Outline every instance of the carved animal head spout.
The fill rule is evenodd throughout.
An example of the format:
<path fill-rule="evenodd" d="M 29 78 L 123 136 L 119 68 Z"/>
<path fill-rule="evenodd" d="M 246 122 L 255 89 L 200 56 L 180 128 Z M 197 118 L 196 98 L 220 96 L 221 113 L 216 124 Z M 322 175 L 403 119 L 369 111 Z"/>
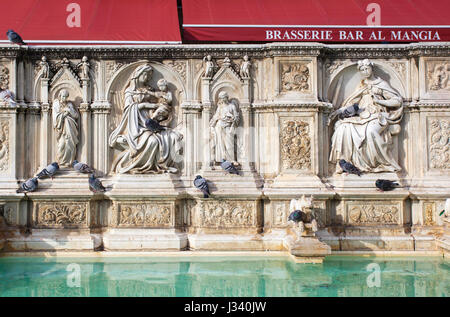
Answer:
<path fill-rule="evenodd" d="M 310 211 L 313 207 L 313 203 L 314 199 L 312 195 L 308 198 L 307 199 L 305 195 L 301 195 L 303 196 L 299 199 L 292 199 L 290 203 L 290 212 L 292 212 L 295 210 L 300 210 L 304 212 Z"/>

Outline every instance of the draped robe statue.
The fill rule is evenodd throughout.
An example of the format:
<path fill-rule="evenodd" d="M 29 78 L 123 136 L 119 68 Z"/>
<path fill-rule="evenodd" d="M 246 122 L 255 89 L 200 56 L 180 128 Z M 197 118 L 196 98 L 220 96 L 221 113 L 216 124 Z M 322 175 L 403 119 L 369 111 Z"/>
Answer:
<path fill-rule="evenodd" d="M 341 107 L 345 108 L 357 103 L 360 109 L 356 116 L 342 119 L 336 122 L 332 139 L 332 144 L 330 156 L 330 161 L 336 164 L 336 172 L 341 173 L 342 171 L 338 163 L 341 158 L 349 162 L 364 172 L 395 172 L 402 169 L 393 157 L 391 152 L 392 148 L 392 136 L 400 133 L 400 124 L 403 114 L 402 97 L 384 80 L 373 75 L 373 65 L 368 59 L 358 62 L 358 68 L 364 78 L 355 91 L 343 103 Z"/>
<path fill-rule="evenodd" d="M 56 159 L 59 165 L 67 167 L 71 165 L 76 156 L 77 149 L 77 145 L 79 142 L 79 126 L 78 122 L 79 116 L 78 112 L 72 103 L 67 100 L 69 93 L 67 90 L 63 89 L 59 94 L 58 98 L 53 103 L 52 111 L 53 115 L 53 126 L 56 133 L 57 146 L 56 151 Z"/>
<path fill-rule="evenodd" d="M 130 81 L 125 90 L 124 108 L 121 120 L 118 126 L 111 134 L 109 140 L 109 146 L 121 151 L 113 163 L 112 169 L 117 173 L 129 173 L 133 174 L 156 173 L 170 172 L 174 173 L 178 172 L 177 164 L 180 156 L 182 135 L 166 126 L 163 131 L 154 133 L 145 126 L 145 120 L 152 117 L 157 121 L 161 122 L 167 119 L 168 115 L 167 110 L 160 108 L 154 117 L 151 112 L 158 108 L 157 99 L 153 90 L 148 83 L 151 78 L 153 70 L 150 65 L 141 65 L 134 72 Z"/>
<path fill-rule="evenodd" d="M 215 113 L 210 123 L 212 138 L 212 160 L 217 163 L 222 161 L 224 159 L 231 162 L 236 163 L 236 160 L 234 150 L 236 127 L 239 121 L 239 113 L 235 105 L 229 101 L 228 93 L 224 92 L 220 92 L 218 105 Z"/>

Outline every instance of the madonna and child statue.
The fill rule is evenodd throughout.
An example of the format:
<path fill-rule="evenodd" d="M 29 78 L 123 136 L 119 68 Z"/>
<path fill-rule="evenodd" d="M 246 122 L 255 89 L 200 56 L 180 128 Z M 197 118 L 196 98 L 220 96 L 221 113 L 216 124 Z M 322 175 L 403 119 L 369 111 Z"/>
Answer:
<path fill-rule="evenodd" d="M 168 85 L 166 79 L 161 79 L 157 82 L 158 90 L 150 86 L 153 73 L 153 69 L 149 64 L 138 66 L 126 86 L 124 93 L 123 113 L 119 124 L 111 134 L 109 138 L 109 146 L 120 151 L 113 163 L 112 170 L 116 173 L 144 174 L 153 173 L 177 173 L 180 154 L 182 146 L 182 135 L 168 126 L 173 117 L 172 94 L 168 89 Z M 161 125 L 163 129 L 154 130 L 146 127 L 146 119 L 152 119 Z"/>

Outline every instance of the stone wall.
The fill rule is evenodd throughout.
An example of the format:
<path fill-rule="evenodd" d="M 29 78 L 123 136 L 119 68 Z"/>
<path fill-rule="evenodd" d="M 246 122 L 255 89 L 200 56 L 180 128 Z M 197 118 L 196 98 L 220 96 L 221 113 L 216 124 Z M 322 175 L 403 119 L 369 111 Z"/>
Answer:
<path fill-rule="evenodd" d="M 450 190 L 450 44 L 342 45 L 273 43 L 261 45 L 201 45 L 90 47 L 34 47 L 0 46 L 0 78 L 5 84 L 1 90 L 14 93 L 14 99 L 3 98 L 0 103 L 0 247 L 4 250 L 184 250 L 282 250 L 287 231 L 290 199 L 313 195 L 319 230 L 316 234 L 335 251 L 358 250 L 437 250 L 436 240 L 443 232 L 443 220 L 439 215 Z M 393 139 L 375 141 L 387 146 L 400 170 L 367 170 L 360 176 L 338 172 L 330 157 L 336 121 L 329 121 L 330 115 L 354 93 L 362 79 L 358 62 L 370 58 L 374 74 L 388 84 L 402 100 L 402 117 L 388 128 Z M 158 107 L 169 109 L 170 115 L 159 122 L 171 132 L 157 145 L 152 145 L 155 138 L 145 139 L 147 150 L 131 153 L 122 139 L 111 141 L 111 136 L 129 114 L 127 101 L 135 76 L 148 66 L 152 69 L 148 84 L 159 99 L 149 103 L 149 115 L 154 115 Z M 108 191 L 95 194 L 89 191 L 88 176 L 63 165 L 53 179 L 40 179 L 38 190 L 25 194 L 15 193 L 20 183 L 33 176 L 68 150 L 55 125 L 56 105 L 62 90 L 69 92 L 68 99 L 78 114 L 74 152 L 72 157 L 93 167 Z M 233 130 L 224 130 L 224 138 L 213 134 L 210 126 L 221 106 L 223 91 L 229 95 L 225 103 L 237 112 Z M 213 156 L 226 148 L 233 146 L 228 158 L 236 163 L 240 175 L 225 174 Z M 398 181 L 401 187 L 389 192 L 377 192 L 374 183 L 379 177 Z M 196 174 L 208 179 L 212 197 L 206 199 L 192 184 Z M 169 149 L 169 158 L 161 160 L 145 157 L 153 150 Z M 169 102 L 158 86 L 164 78 L 171 96 Z M 138 160 L 146 160 L 154 165 L 141 164 Z"/>

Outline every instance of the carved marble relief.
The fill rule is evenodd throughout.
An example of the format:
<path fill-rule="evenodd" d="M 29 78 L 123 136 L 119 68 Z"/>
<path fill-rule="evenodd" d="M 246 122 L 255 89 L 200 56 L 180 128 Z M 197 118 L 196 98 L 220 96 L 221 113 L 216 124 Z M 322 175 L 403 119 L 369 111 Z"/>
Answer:
<path fill-rule="evenodd" d="M 4 119 L 0 120 L 0 172 L 4 172 L 8 170 L 9 168 L 9 122 L 7 119 Z"/>
<path fill-rule="evenodd" d="M 290 212 L 289 207 L 290 209 L 290 202 L 286 200 L 287 201 L 274 201 L 272 209 L 272 219 L 274 227 L 286 227 L 288 224 L 288 219 Z M 326 202 L 322 201 L 314 200 L 313 198 L 312 203 L 313 208 L 311 208 L 311 212 L 314 218 L 317 222 L 318 228 L 324 228 L 326 225 Z"/>
<path fill-rule="evenodd" d="M 165 60 L 164 59 L 163 64 L 168 66 L 170 67 L 179 74 L 183 81 L 184 82 L 186 82 L 186 62 L 182 61 L 174 60 Z"/>
<path fill-rule="evenodd" d="M 201 227 L 241 228 L 256 227 L 257 223 L 256 215 L 257 211 L 257 203 L 250 201 L 233 201 L 201 201 L 195 208 L 196 215 L 195 219 L 196 225 Z"/>
<path fill-rule="evenodd" d="M 310 71 L 306 63 L 280 63 L 281 71 L 281 92 L 286 92 L 297 91 L 301 92 L 310 90 Z"/>
<path fill-rule="evenodd" d="M 12 107 L 16 106 L 15 97 L 14 93 L 9 90 L 9 71 L 8 67 L 5 66 L 0 64 L 0 102 L 6 102 L 6 105 L 12 106 Z"/>
<path fill-rule="evenodd" d="M 35 207 L 35 218 L 34 222 L 35 226 L 40 227 L 60 228 L 69 227 L 88 227 L 88 203 L 78 202 L 46 202 L 44 203 L 37 203 Z"/>
<path fill-rule="evenodd" d="M 283 169 L 296 169 L 298 170 L 311 168 L 311 145 L 310 128 L 309 123 L 301 120 L 287 120 L 282 122 L 282 125 L 280 135 L 281 140 L 280 144 L 281 150 L 281 158 Z"/>
<path fill-rule="evenodd" d="M 364 203 L 353 204 L 351 203 L 347 205 L 347 209 L 348 221 L 351 224 L 359 224 L 363 225 L 368 224 L 400 224 L 401 218 L 400 211 L 401 213 L 401 208 L 399 204 L 386 204 L 368 203 L 364 202 Z"/>
<path fill-rule="evenodd" d="M 126 65 L 130 63 L 129 62 L 121 61 L 106 61 L 105 64 L 105 70 L 106 82 L 109 82 L 112 78 L 115 73 L 121 68 Z"/>
<path fill-rule="evenodd" d="M 145 174 L 150 173 L 177 173 L 179 170 L 180 156 L 182 145 L 181 141 L 183 136 L 173 129 L 168 127 L 173 117 L 172 93 L 168 88 L 168 82 L 164 79 L 160 79 L 157 84 L 158 91 L 149 85 L 153 74 L 153 67 L 147 64 L 136 67 L 123 93 L 124 99 L 122 101 L 124 109 L 120 121 L 109 137 L 109 146 L 120 152 L 114 160 L 112 168 L 115 173 Z M 153 125 L 160 126 L 155 129 L 147 126 L 148 119 L 152 119 Z"/>
<path fill-rule="evenodd" d="M 423 216 L 423 224 L 426 226 L 431 226 L 435 224 L 434 220 L 435 208 L 435 203 L 424 203 L 423 206 L 424 211 Z"/>
<path fill-rule="evenodd" d="M 116 221 L 115 225 L 119 227 L 153 227 L 157 228 L 166 227 L 173 227 L 173 207 L 171 204 L 157 203 L 150 203 L 134 202 L 132 203 L 123 203 L 117 204 L 114 212 L 116 213 L 115 217 Z"/>
<path fill-rule="evenodd" d="M 400 124 L 403 117 L 403 99 L 388 82 L 374 75 L 374 65 L 370 60 L 366 59 L 358 62 L 358 69 L 362 80 L 356 89 L 345 100 L 341 105 L 334 105 L 340 108 L 330 115 L 331 120 L 338 117 L 331 140 L 332 145 L 329 160 L 336 165 L 336 173 L 343 173 L 338 161 L 343 159 L 351 163 L 363 172 L 396 172 L 402 169 L 393 156 L 393 136 L 398 135 L 401 130 Z M 343 109 L 352 109 L 356 103 L 359 110 L 352 116 L 336 116 L 340 113 L 345 113 Z"/>
<path fill-rule="evenodd" d="M 430 91 L 450 90 L 450 83 L 449 79 L 450 69 L 450 63 L 444 61 L 440 62 L 436 62 L 427 64 L 427 86 Z"/>
<path fill-rule="evenodd" d="M 0 228 L 2 227 L 15 225 L 17 222 L 17 215 L 14 208 L 6 204 L 2 204 L 1 206 L 0 204 Z"/>
<path fill-rule="evenodd" d="M 450 169 L 450 119 L 436 119 L 438 118 L 429 120 L 429 151 L 428 149 L 429 157 L 429 161 L 430 167 L 435 169 L 446 170 Z"/>

